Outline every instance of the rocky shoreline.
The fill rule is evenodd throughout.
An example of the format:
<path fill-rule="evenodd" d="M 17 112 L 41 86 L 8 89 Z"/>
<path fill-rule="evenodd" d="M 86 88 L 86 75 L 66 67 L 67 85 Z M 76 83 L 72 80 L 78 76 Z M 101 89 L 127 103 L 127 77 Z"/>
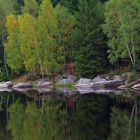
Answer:
<path fill-rule="evenodd" d="M 69 75 L 61 77 L 56 77 L 54 81 L 47 81 L 43 79 L 40 79 L 35 82 L 20 82 L 15 84 L 13 81 L 1 82 L 0 85 L 0 89 L 4 89 L 6 90 L 10 88 L 16 90 L 22 89 L 26 89 L 35 87 L 40 89 L 43 88 L 53 88 L 57 86 L 55 85 L 60 85 L 66 87 L 68 86 L 66 85 L 72 85 L 74 88 L 79 89 L 86 89 L 90 88 L 91 89 L 100 91 L 101 89 L 102 91 L 105 90 L 115 89 L 122 90 L 131 89 L 136 90 L 140 90 L 140 79 L 133 81 L 129 83 L 127 82 L 127 78 L 125 78 L 123 77 L 127 75 L 127 77 L 128 77 L 130 73 L 125 73 L 121 75 L 110 76 L 106 74 L 97 76 L 93 79 L 81 78 L 78 80 L 78 78 L 74 75 Z"/>

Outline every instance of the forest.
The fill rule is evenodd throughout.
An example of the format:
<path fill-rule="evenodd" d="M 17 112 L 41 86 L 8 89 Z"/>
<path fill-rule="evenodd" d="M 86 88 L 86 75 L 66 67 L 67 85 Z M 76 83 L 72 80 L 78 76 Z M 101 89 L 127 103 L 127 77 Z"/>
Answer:
<path fill-rule="evenodd" d="M 1 80 L 25 73 L 32 73 L 37 74 L 43 77 L 61 73 L 64 72 L 66 64 L 70 63 L 74 64 L 74 73 L 80 77 L 84 77 L 91 78 L 98 74 L 107 73 L 111 71 L 140 71 L 140 4 L 140 0 L 51 0 L 0 0 L 0 78 Z"/>

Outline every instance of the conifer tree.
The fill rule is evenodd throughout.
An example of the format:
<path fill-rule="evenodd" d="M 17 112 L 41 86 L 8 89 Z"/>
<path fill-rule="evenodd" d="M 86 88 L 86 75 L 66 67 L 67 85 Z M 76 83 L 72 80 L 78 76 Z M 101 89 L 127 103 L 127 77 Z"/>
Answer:
<path fill-rule="evenodd" d="M 73 36 L 73 42 L 74 46 L 76 43 L 75 49 L 75 53 L 74 57 L 75 61 L 75 67 L 77 74 L 82 75 L 80 76 L 92 77 L 96 74 L 103 72 L 103 70 L 105 63 L 105 55 L 104 46 L 105 46 L 104 39 L 104 35 L 101 28 L 101 24 L 103 23 L 104 18 L 103 14 L 104 8 L 101 2 L 97 1 L 89 0 L 90 1 L 84 0 L 79 0 L 78 7 L 79 9 L 76 14 L 77 23 L 76 24 L 76 31 Z"/>

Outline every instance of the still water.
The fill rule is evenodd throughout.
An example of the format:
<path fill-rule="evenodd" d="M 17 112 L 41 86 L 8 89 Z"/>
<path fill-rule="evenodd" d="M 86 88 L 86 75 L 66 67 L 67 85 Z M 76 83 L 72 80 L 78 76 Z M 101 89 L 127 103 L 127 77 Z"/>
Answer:
<path fill-rule="evenodd" d="M 93 93 L 81 94 L 73 92 L 71 94 L 65 89 L 65 93 L 61 94 L 61 89 L 56 92 L 39 94 L 39 93 L 35 91 L 21 92 L 1 92 L 0 95 L 0 140 L 140 140 L 140 98 L 139 93 L 124 92 L 123 94 L 108 93 L 108 94 Z"/>

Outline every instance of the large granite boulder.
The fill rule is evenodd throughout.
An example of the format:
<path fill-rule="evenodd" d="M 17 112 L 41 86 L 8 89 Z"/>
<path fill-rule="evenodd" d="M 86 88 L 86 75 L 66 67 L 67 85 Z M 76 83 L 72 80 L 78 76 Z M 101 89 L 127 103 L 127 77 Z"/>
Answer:
<path fill-rule="evenodd" d="M 112 77 L 112 80 L 119 81 L 123 80 L 122 79 L 120 75 L 116 75 Z"/>
<path fill-rule="evenodd" d="M 78 81 L 77 82 L 75 86 L 77 87 L 88 88 L 93 86 L 93 84 L 92 79 L 84 78 L 82 78 Z"/>
<path fill-rule="evenodd" d="M 97 77 L 103 79 L 107 80 L 111 80 L 111 76 L 107 74 L 101 74 L 103 75 L 98 75 Z M 95 77 L 95 78 L 96 78 L 96 77 Z"/>
<path fill-rule="evenodd" d="M 12 81 L 9 81 L 5 82 L 1 82 L 0 84 L 0 88 L 11 88 L 13 86 L 13 82 Z"/>
<path fill-rule="evenodd" d="M 78 77 L 74 75 L 68 75 L 68 77 L 67 78 L 75 82 L 78 80 Z"/>
<path fill-rule="evenodd" d="M 107 80 L 109 81 L 96 82 L 96 84 L 101 84 L 105 87 L 103 88 L 118 88 L 120 86 L 125 84 L 125 81 L 121 80 Z"/>
<path fill-rule="evenodd" d="M 125 81 L 121 80 L 108 80 L 108 81 L 104 79 L 98 78 L 97 80 L 95 79 L 96 80 L 86 79 L 82 79 L 84 78 L 81 79 L 77 82 L 76 87 L 87 88 L 93 88 L 97 89 L 102 88 L 117 88 L 117 87 L 125 84 Z M 101 79 L 100 82 L 98 79 Z"/>
<path fill-rule="evenodd" d="M 19 83 L 13 86 L 13 88 L 32 88 L 33 87 L 32 83 L 26 83 L 23 82 Z"/>
<path fill-rule="evenodd" d="M 92 79 L 84 78 L 82 78 L 78 81 L 77 81 L 76 85 L 81 84 L 87 84 L 92 82 Z"/>
<path fill-rule="evenodd" d="M 12 87 L 13 85 L 13 81 L 8 81 L 4 83 L 7 84 L 8 87 Z"/>
<path fill-rule="evenodd" d="M 128 72 L 124 73 L 121 75 L 124 80 L 129 80 L 132 75 L 132 73 L 131 72 Z"/>
<path fill-rule="evenodd" d="M 38 81 L 37 86 L 37 87 L 41 87 L 44 88 L 49 86 L 53 84 L 49 81 L 45 81 L 44 79 L 42 79 Z"/>
<path fill-rule="evenodd" d="M 106 81 L 106 79 L 104 78 L 102 78 L 98 76 L 96 77 L 91 81 L 94 82 Z"/>

